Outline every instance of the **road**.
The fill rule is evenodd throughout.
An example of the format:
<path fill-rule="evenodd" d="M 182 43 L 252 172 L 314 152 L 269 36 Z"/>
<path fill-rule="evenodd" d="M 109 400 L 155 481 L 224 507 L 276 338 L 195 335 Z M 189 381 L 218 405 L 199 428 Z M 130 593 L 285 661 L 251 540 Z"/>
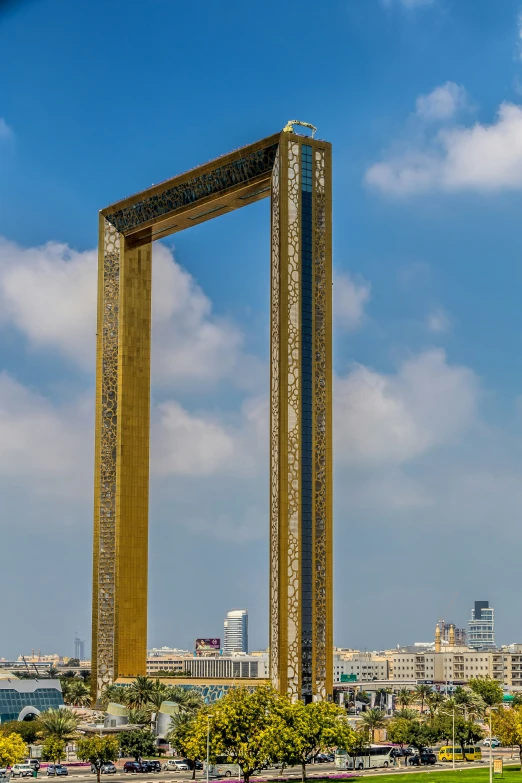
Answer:
<path fill-rule="evenodd" d="M 159 773 L 126 774 L 119 770 L 116 774 L 102 776 L 103 783 L 128 783 L 137 778 L 136 783 L 189 783 L 192 779 L 192 773 L 167 771 Z M 451 763 L 438 763 L 428 767 L 406 767 L 375 768 L 361 772 L 357 771 L 357 776 L 376 776 L 398 772 L 434 772 L 452 769 Z M 70 767 L 68 780 L 82 781 L 95 783 L 96 777 L 88 767 L 78 768 Z M 311 779 L 325 776 L 336 772 L 334 764 L 307 765 L 307 777 Z M 456 769 L 469 769 L 473 767 L 487 767 L 489 760 L 489 748 L 483 748 L 483 758 L 481 762 L 456 762 Z M 493 750 L 493 757 L 503 756 L 504 764 L 518 762 L 518 755 L 516 751 L 512 758 L 512 748 L 499 748 Z M 299 780 L 302 772 L 298 766 L 284 769 L 284 777 L 294 777 Z M 280 772 L 276 769 L 270 769 L 262 772 L 258 777 L 274 779 L 276 783 Z M 205 783 L 207 775 L 199 770 L 196 774 L 196 782 Z M 38 778 L 48 780 L 45 769 L 38 773 Z M 232 783 L 233 779 L 224 778 Z"/>

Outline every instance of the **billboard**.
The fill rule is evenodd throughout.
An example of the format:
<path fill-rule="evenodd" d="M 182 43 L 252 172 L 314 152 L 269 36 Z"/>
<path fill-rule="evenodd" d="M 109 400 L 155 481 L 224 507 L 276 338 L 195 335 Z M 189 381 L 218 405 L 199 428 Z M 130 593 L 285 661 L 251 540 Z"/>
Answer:
<path fill-rule="evenodd" d="M 215 654 L 219 654 L 221 645 L 219 638 L 197 638 L 195 644 L 195 649 L 196 655 L 208 654 L 212 653 Z"/>

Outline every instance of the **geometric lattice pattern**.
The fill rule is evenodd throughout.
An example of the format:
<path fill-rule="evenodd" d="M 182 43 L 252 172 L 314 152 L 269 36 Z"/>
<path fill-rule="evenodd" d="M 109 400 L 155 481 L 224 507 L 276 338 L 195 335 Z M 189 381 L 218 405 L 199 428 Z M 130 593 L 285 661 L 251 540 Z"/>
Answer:
<path fill-rule="evenodd" d="M 93 574 L 93 686 L 98 696 L 104 686 L 118 679 L 145 673 L 146 655 L 148 502 L 150 402 L 151 242 L 271 195 L 270 548 L 270 677 L 275 687 L 297 699 L 328 699 L 332 693 L 332 517 L 331 206 L 331 148 L 328 143 L 289 132 L 280 132 L 103 209 L 100 213 Z M 224 687 L 215 685 L 203 694 L 206 700 L 215 699 Z"/>
<path fill-rule="evenodd" d="M 331 451 L 332 417 L 331 306 L 331 153 L 329 144 L 294 134 L 282 135 L 272 175 L 271 308 L 271 352 L 270 529 L 271 597 L 270 618 L 271 678 L 276 687 L 297 699 L 327 699 L 332 694 L 332 474 Z"/>

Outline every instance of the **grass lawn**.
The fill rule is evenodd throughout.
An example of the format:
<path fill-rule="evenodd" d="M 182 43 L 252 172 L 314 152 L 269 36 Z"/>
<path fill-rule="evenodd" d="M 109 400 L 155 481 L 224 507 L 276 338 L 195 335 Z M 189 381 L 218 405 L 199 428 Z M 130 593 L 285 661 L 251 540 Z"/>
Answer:
<path fill-rule="evenodd" d="M 489 767 L 455 770 L 450 768 L 446 771 L 436 771 L 432 768 L 429 772 L 386 775 L 372 776 L 371 780 L 387 783 L 394 781 L 401 783 L 426 783 L 426 775 L 431 775 L 432 783 L 488 783 L 489 779 Z M 498 776 L 494 776 L 494 781 L 509 783 L 522 783 L 522 772 L 519 765 L 513 766 L 504 766 L 503 777 Z"/>

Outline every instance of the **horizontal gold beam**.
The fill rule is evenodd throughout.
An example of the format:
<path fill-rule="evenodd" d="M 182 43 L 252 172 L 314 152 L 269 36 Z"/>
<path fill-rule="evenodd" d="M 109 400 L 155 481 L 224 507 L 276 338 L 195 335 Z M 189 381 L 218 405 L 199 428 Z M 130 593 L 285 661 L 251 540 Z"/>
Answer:
<path fill-rule="evenodd" d="M 164 237 L 269 196 L 272 170 L 280 137 L 278 133 L 209 162 L 109 206 L 100 213 L 122 234 L 132 243 L 141 244 Z"/>

